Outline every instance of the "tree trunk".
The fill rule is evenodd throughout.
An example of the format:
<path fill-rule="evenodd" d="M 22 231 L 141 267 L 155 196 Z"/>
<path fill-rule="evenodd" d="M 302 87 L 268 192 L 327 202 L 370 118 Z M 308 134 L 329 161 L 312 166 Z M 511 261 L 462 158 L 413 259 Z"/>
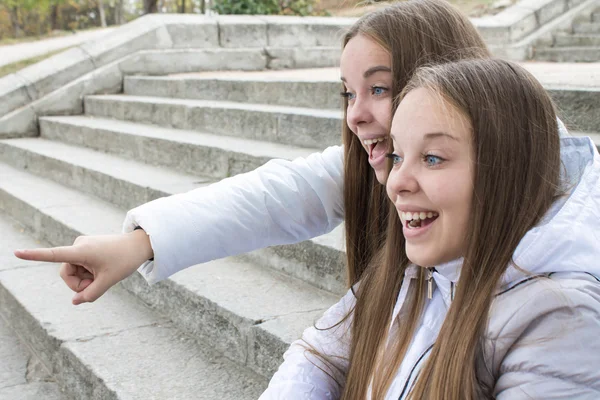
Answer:
<path fill-rule="evenodd" d="M 115 5 L 115 22 L 117 25 L 121 25 L 125 23 L 124 12 L 124 0 L 116 0 Z"/>
<path fill-rule="evenodd" d="M 144 0 L 144 12 L 145 14 L 152 13 L 156 13 L 158 12 L 158 8 L 157 6 L 158 0 Z"/>
<path fill-rule="evenodd" d="M 186 11 L 186 0 L 181 0 L 180 13 L 185 13 Z"/>
<path fill-rule="evenodd" d="M 101 25 L 103 28 L 107 27 L 105 11 L 104 4 L 103 0 L 97 0 L 98 7 L 100 16 L 101 24 Z"/>
<path fill-rule="evenodd" d="M 19 15 L 17 6 L 15 6 L 9 10 L 11 21 L 13 28 L 13 34 L 15 38 L 18 38 L 23 36 L 23 30 L 19 21 Z"/>
<path fill-rule="evenodd" d="M 51 30 L 53 31 L 58 29 L 58 4 L 57 6 L 56 4 L 52 6 L 51 11 L 50 18 Z"/>

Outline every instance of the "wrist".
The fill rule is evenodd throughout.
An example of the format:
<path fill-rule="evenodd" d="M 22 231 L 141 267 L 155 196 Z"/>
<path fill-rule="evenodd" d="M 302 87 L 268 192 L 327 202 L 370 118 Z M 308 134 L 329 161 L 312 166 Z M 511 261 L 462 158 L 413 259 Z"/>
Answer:
<path fill-rule="evenodd" d="M 154 261 L 154 253 L 151 244 L 149 236 L 141 227 L 137 227 L 130 234 L 134 239 L 135 247 L 140 254 L 141 259 L 143 255 L 143 260 Z"/>

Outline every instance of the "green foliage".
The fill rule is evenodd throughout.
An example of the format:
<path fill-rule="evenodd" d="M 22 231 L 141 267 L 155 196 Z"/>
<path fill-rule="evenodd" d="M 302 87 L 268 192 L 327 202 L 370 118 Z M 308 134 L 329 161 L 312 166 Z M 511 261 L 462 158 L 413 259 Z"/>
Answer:
<path fill-rule="evenodd" d="M 242 14 L 265 15 L 272 15 L 276 14 L 283 15 L 295 15 L 306 16 L 315 14 L 315 6 L 318 0 L 216 0 L 211 9 L 220 14 Z"/>
<path fill-rule="evenodd" d="M 213 10 L 220 14 L 252 14 L 265 15 L 278 14 L 279 10 L 279 5 L 277 0 L 217 0 L 212 7 Z"/>

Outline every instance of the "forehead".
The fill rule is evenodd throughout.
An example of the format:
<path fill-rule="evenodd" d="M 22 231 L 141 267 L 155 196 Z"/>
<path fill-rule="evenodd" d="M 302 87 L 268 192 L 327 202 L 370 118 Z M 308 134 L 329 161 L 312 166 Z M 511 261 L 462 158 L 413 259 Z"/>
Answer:
<path fill-rule="evenodd" d="M 451 134 L 461 141 L 469 142 L 471 138 L 471 123 L 468 117 L 453 105 L 447 101 L 440 95 L 430 90 L 423 88 L 418 88 L 409 92 L 400 103 L 392 120 L 391 134 L 394 139 L 403 140 L 407 138 L 418 138 L 429 133 L 438 133 L 443 132 Z"/>
<path fill-rule="evenodd" d="M 372 67 L 381 65 L 391 67 L 391 58 L 389 53 L 381 46 L 376 42 L 368 37 L 363 35 L 357 35 L 349 41 L 343 50 L 340 62 L 341 75 L 345 77 L 350 74 L 357 73 L 361 74 L 368 69 Z"/>

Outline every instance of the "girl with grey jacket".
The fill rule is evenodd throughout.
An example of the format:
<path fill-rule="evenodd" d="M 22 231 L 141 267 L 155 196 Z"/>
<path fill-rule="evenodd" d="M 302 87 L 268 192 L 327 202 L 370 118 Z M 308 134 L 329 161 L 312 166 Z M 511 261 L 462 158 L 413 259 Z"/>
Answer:
<path fill-rule="evenodd" d="M 557 118 L 551 100 L 540 84 L 519 65 L 497 60 L 476 60 L 420 69 L 404 90 L 392 124 L 392 168 L 386 184 L 392 210 L 384 250 L 365 271 L 361 280 L 286 352 L 284 361 L 261 399 L 518 399 L 598 399 L 600 395 L 600 156 L 590 138 L 557 138 Z"/>

